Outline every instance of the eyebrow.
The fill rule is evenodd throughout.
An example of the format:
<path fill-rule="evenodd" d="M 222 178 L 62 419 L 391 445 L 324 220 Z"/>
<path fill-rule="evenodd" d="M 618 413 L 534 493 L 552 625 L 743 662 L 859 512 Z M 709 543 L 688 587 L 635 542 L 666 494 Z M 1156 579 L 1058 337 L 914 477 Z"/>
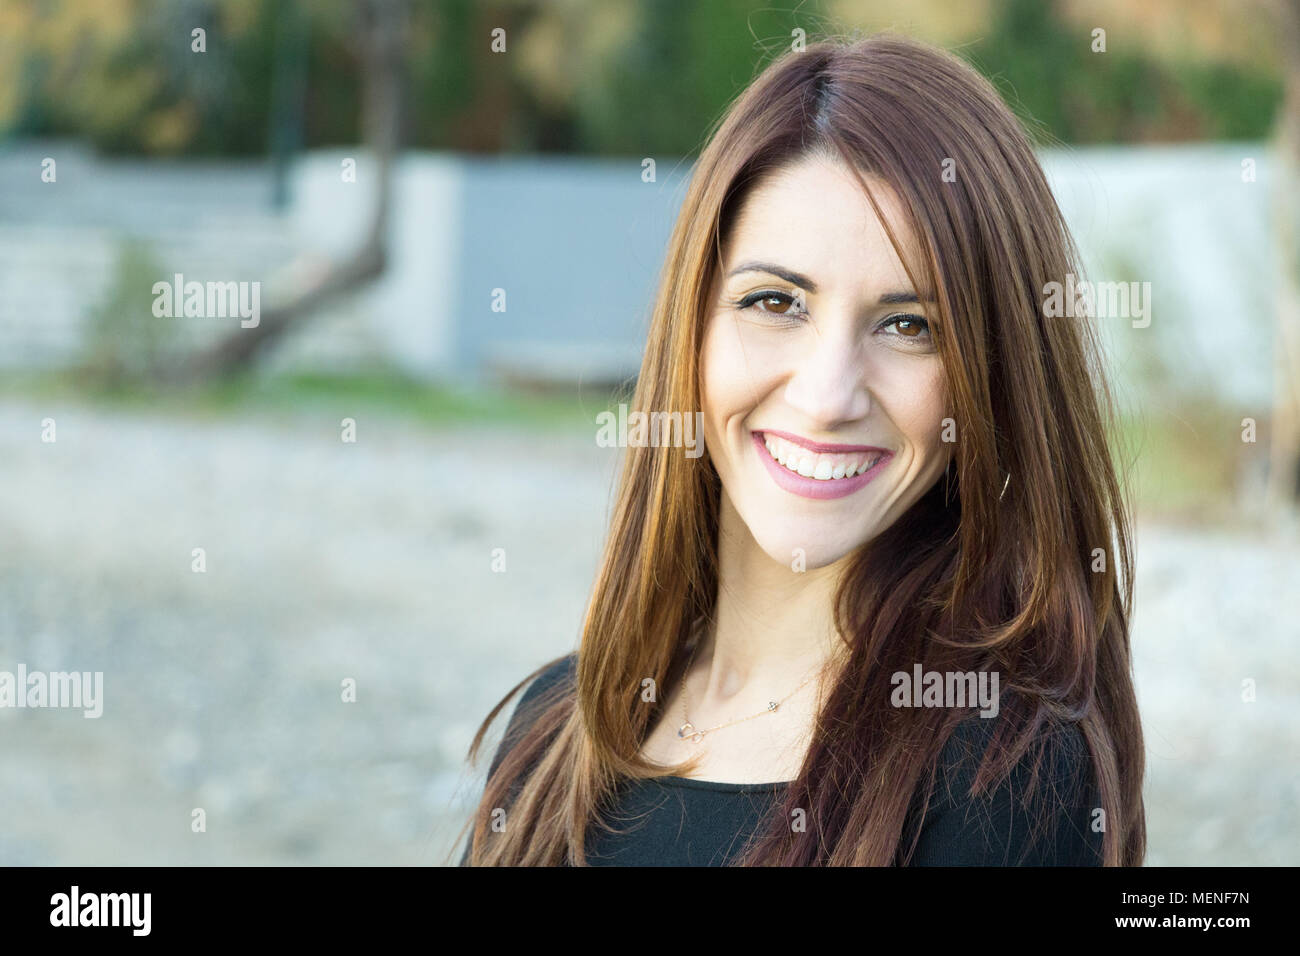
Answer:
<path fill-rule="evenodd" d="M 920 299 L 915 292 L 907 291 L 905 292 L 893 292 L 882 295 L 879 300 L 880 304 L 920 303 Z"/>
<path fill-rule="evenodd" d="M 817 292 L 817 286 L 811 279 L 804 275 L 784 268 L 776 264 L 757 261 L 750 261 L 741 264 L 728 274 L 729 278 L 746 272 L 762 272 L 775 275 L 797 286 L 810 292 Z"/>
<path fill-rule="evenodd" d="M 762 272 L 777 276 L 811 293 L 817 293 L 817 284 L 807 276 L 773 263 L 757 261 L 748 261 L 739 265 L 728 274 L 728 278 L 750 272 Z M 920 299 L 914 291 L 896 291 L 882 294 L 878 300 L 879 304 L 919 303 Z M 927 302 L 932 300 L 927 296 Z"/>

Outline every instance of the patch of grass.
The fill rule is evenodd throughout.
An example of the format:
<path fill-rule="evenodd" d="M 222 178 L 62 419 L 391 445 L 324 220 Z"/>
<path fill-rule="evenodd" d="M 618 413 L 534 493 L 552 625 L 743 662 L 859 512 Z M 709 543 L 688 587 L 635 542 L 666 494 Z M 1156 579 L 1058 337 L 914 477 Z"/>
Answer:
<path fill-rule="evenodd" d="M 164 362 L 175 347 L 175 326 L 153 315 L 153 287 L 156 277 L 165 273 L 148 243 L 125 239 L 119 241 L 112 279 L 102 299 L 89 313 L 82 374 L 105 388 L 117 388 Z"/>
<path fill-rule="evenodd" d="M 559 390 L 538 394 L 487 388 L 474 388 L 421 382 L 386 370 L 348 374 L 290 374 L 275 376 L 251 376 L 181 389 L 156 387 L 136 382 L 110 384 L 89 383 L 84 375 L 66 372 L 11 374 L 0 380 L 0 395 L 82 401 L 98 405 L 196 417 L 243 417 L 247 416 L 294 417 L 325 412 L 343 417 L 379 412 L 431 427 L 473 425 L 523 426 L 561 431 L 594 428 L 595 415 L 615 401 L 613 393 L 604 389 Z"/>
<path fill-rule="evenodd" d="M 1236 486 L 1243 473 L 1243 456 L 1267 453 L 1261 446 L 1242 443 L 1240 435 L 1241 415 L 1216 406 L 1170 406 L 1151 404 L 1140 414 L 1128 413 L 1118 424 L 1117 442 L 1121 467 L 1127 466 L 1136 510 L 1143 515 L 1203 522 L 1230 519 L 1236 506 Z"/>

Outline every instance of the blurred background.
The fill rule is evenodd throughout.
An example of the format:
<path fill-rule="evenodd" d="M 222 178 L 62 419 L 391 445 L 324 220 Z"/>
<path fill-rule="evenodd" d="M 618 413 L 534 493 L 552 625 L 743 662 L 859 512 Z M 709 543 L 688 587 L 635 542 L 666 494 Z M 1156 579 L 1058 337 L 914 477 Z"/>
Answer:
<path fill-rule="evenodd" d="M 444 862 L 482 784 L 463 757 L 490 706 L 535 666 L 575 648 L 604 533 L 619 451 L 596 446 L 597 414 L 626 398 L 638 364 L 663 251 L 693 163 L 711 123 L 771 58 L 800 41 L 893 29 L 952 49 L 991 79 L 1029 129 L 1094 280 L 1151 283 L 1150 325 L 1099 319 L 1123 411 L 1119 435 L 1138 518 L 1134 658 L 1147 739 L 1150 865 L 1300 863 L 1300 59 L 1299 0 L 1041 0 L 745 2 L 738 0 L 4 0 L 0 27 L 0 671 L 103 671 L 103 712 L 1 708 L 0 864 L 435 864 Z M 255 326 L 228 315 L 158 316 L 155 284 L 176 280 L 260 289 Z"/>

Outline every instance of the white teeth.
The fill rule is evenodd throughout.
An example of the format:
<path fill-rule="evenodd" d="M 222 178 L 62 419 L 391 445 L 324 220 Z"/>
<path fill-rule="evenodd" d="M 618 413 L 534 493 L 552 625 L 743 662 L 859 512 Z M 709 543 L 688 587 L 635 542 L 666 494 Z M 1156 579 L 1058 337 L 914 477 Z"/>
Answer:
<path fill-rule="evenodd" d="M 843 455 L 825 454 L 814 454 L 791 442 L 765 435 L 763 439 L 765 447 L 772 458 L 793 473 L 818 480 L 827 481 L 850 477 L 864 473 L 876 464 L 882 456 L 877 454 L 862 460 L 852 460 Z"/>

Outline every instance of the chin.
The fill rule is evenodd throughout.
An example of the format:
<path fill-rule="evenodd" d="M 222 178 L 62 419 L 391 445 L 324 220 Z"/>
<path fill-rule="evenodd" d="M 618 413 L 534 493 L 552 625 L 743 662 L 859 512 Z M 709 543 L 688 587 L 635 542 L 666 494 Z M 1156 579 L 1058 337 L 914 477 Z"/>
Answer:
<path fill-rule="evenodd" d="M 773 561 L 793 569 L 798 551 L 802 552 L 802 570 L 810 571 L 829 566 L 851 555 L 868 542 L 872 535 L 861 533 L 849 535 L 841 528 L 830 531 L 823 529 L 816 530 L 805 524 L 802 529 L 794 528 L 762 527 L 751 530 L 757 544 Z"/>

